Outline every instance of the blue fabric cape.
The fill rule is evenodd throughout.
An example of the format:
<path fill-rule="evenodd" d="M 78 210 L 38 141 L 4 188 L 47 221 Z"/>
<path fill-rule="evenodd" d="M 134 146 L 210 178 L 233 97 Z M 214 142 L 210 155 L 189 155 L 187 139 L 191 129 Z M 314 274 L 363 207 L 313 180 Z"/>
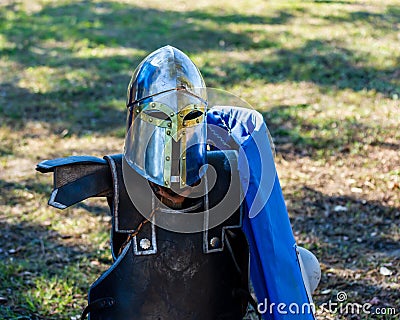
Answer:
<path fill-rule="evenodd" d="M 225 149 L 234 145 L 239 148 L 238 163 L 239 173 L 247 211 L 243 219 L 243 230 L 248 240 L 250 251 L 250 274 L 261 312 L 264 319 L 305 319 L 309 320 L 314 319 L 300 269 L 296 252 L 296 245 L 279 181 L 276 171 L 267 128 L 260 113 L 250 109 L 231 107 L 214 107 L 208 111 L 207 118 L 208 139 L 216 144 L 218 148 Z M 219 128 L 224 129 L 225 135 L 221 135 Z"/>

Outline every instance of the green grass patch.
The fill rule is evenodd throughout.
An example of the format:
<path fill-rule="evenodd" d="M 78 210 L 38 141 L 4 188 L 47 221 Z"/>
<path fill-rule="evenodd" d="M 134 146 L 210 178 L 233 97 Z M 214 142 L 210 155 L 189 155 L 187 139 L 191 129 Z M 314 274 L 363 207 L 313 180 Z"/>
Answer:
<path fill-rule="evenodd" d="M 320 292 L 343 288 L 363 303 L 376 296 L 388 306 L 400 306 L 398 272 L 385 278 L 377 271 L 382 264 L 393 270 L 399 265 L 394 243 L 399 240 L 399 163 L 400 83 L 398 38 L 400 11 L 396 0 L 372 1 L 213 1 L 205 0 L 190 4 L 150 0 L 145 2 L 107 1 L 5 0 L 0 5 L 0 189 L 0 298 L 0 319 L 70 319 L 78 315 L 85 304 L 87 288 L 111 263 L 108 239 L 110 224 L 105 203 L 93 200 L 64 211 L 56 210 L 45 206 L 51 190 L 50 177 L 34 173 L 35 164 L 43 159 L 82 154 L 101 156 L 121 152 L 124 143 L 126 110 L 125 105 L 126 89 L 134 68 L 150 52 L 166 44 L 176 46 L 188 54 L 200 69 L 208 86 L 227 90 L 243 98 L 264 115 L 277 147 L 277 163 L 297 238 L 303 245 L 315 251 L 323 266 L 323 281 L 314 301 L 323 302 L 328 297 Z M 349 211 L 334 211 L 337 204 Z"/>

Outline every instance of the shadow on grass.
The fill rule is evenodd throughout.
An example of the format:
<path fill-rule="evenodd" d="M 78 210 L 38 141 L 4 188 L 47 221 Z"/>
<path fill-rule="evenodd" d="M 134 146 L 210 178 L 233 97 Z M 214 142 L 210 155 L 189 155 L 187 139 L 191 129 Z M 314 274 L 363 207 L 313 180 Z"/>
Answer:
<path fill-rule="evenodd" d="M 399 29 L 398 25 L 400 20 L 400 10 L 398 6 L 388 6 L 385 13 L 379 13 L 364 11 L 352 11 L 345 14 L 339 15 L 335 15 L 324 17 L 331 22 L 340 23 L 346 22 L 350 23 L 355 24 L 361 23 L 370 25 L 372 29 L 379 30 L 384 30 L 388 32 L 393 32 Z"/>
<path fill-rule="evenodd" d="M 30 180 L 19 182 L 12 182 L 0 180 L 0 205 L 9 207 L 11 212 L 0 213 L 0 297 L 2 297 L 0 312 L 0 319 L 67 319 L 80 313 L 85 304 L 86 294 L 91 282 L 104 271 L 100 263 L 111 265 L 111 257 L 109 249 L 98 248 L 93 244 L 89 244 L 78 235 L 62 234 L 52 229 L 52 225 L 59 222 L 47 219 L 42 222 L 30 221 L 30 213 L 28 208 L 33 202 L 32 196 L 41 198 L 49 196 L 51 189 L 50 185 Z M 83 207 L 91 213 L 97 215 L 104 214 L 100 207 L 84 204 Z"/>
<path fill-rule="evenodd" d="M 262 56 L 254 62 L 231 61 L 221 65 L 218 71 L 206 62 L 202 71 L 208 83 L 216 87 L 227 87 L 241 83 L 246 79 L 272 83 L 287 81 L 309 81 L 327 89 L 375 90 L 388 96 L 399 91 L 396 69 L 381 69 L 359 66 L 358 58 L 350 51 L 322 40 L 307 41 L 302 47 L 291 50 L 280 49 L 280 45 L 274 41 L 275 34 L 265 29 L 251 27 L 265 25 L 288 24 L 293 17 L 293 12 L 304 9 L 294 8 L 292 12 L 278 11 L 271 16 L 219 13 L 211 9 L 184 11 L 164 11 L 125 4 L 106 2 L 94 4 L 88 1 L 79 1 L 72 4 L 47 4 L 39 11 L 29 14 L 21 9 L 17 3 L 2 7 L 0 13 L 0 25 L 6 45 L 0 50 L 2 57 L 16 62 L 23 68 L 44 66 L 64 72 L 74 70 L 85 80 L 77 82 L 67 78 L 50 83 L 54 88 L 45 92 L 35 92 L 21 88 L 15 80 L 3 83 L 0 98 L 0 113 L 5 116 L 4 122 L 18 123 L 23 126 L 25 120 L 36 120 L 50 122 L 78 134 L 87 130 L 105 133 L 124 127 L 124 103 L 116 109 L 115 101 L 123 101 L 131 71 L 146 54 L 163 45 L 172 44 L 189 53 L 197 53 L 212 50 L 222 51 L 237 50 L 243 52 L 268 48 L 277 48 L 270 56 Z M 372 14 L 359 11 L 357 19 L 376 22 L 377 28 L 387 28 L 386 21 L 392 22 L 398 15 L 396 7 L 388 10 L 388 16 L 380 15 L 369 18 Z M 85 50 L 94 48 L 107 49 L 111 52 L 107 57 L 85 56 Z M 113 48 L 130 48 L 139 50 L 135 56 L 129 57 L 112 53 Z M 234 33 L 229 25 L 250 25 Z M 260 39 L 254 42 L 255 33 Z M 342 17 L 344 22 L 351 18 Z"/>
<path fill-rule="evenodd" d="M 288 209 L 292 216 L 293 230 L 300 230 L 305 235 L 311 235 L 318 239 L 318 243 L 314 243 L 310 250 L 317 250 L 325 256 L 322 262 L 327 264 L 344 263 L 366 270 L 365 259 L 373 259 L 372 255 L 376 254 L 384 259 L 390 257 L 400 260 L 398 249 L 398 243 L 394 240 L 393 227 L 400 217 L 400 208 L 384 205 L 378 201 L 369 201 L 350 196 L 329 196 L 311 188 L 303 187 L 294 193 L 285 195 L 288 202 Z M 339 211 L 336 206 L 341 206 Z"/>
<path fill-rule="evenodd" d="M 15 81 L 2 83 L 0 99 L 0 112 L 6 116 L 4 122 L 19 123 L 22 127 L 26 120 L 44 121 L 57 124 L 79 134 L 86 130 L 96 131 L 105 133 L 124 126 L 125 108 L 123 102 L 118 110 L 110 105 L 113 100 L 123 101 L 131 70 L 151 51 L 163 45 L 170 43 L 188 52 L 195 52 L 211 50 L 223 50 L 230 47 L 248 49 L 258 46 L 264 47 L 276 45 L 268 40 L 255 43 L 246 32 L 232 32 L 227 29 L 226 24 L 275 24 L 287 22 L 291 16 L 283 11 L 270 18 L 261 16 L 250 16 L 235 14 L 218 14 L 199 11 L 179 12 L 140 8 L 132 5 L 104 2 L 95 5 L 85 0 L 73 4 L 44 6 L 40 11 L 30 14 L 20 10 L 18 4 L 7 5 L 0 13 L 0 25 L 5 41 L 11 45 L 1 50 L 2 56 L 26 68 L 38 66 L 44 66 L 62 71 L 77 70 L 86 80 L 80 83 L 62 77 L 51 84 L 52 89 L 45 92 L 35 92 L 20 87 Z M 144 50 L 131 58 L 114 54 L 106 58 L 89 57 L 81 58 L 77 54 L 86 48 L 110 49 L 119 47 Z"/>
<path fill-rule="evenodd" d="M 382 205 L 379 201 L 367 201 L 351 196 L 330 196 L 310 188 L 303 187 L 291 194 L 286 194 L 293 230 L 300 230 L 298 244 L 305 246 L 313 252 L 325 267 L 319 287 L 313 300 L 318 305 L 330 299 L 335 299 L 337 291 L 343 291 L 348 294 L 349 302 L 367 303 L 374 297 L 378 298 L 384 306 L 396 307 L 400 298 L 400 292 L 394 287 L 389 286 L 399 275 L 395 272 L 390 278 L 380 275 L 379 270 L 381 266 L 388 265 L 390 269 L 395 270 L 400 266 L 400 253 L 397 240 L 395 241 L 396 232 L 393 227 L 400 218 L 400 208 Z M 334 210 L 338 205 L 346 210 Z M 382 285 L 374 285 L 378 278 Z M 321 294 L 328 289 L 330 294 Z M 337 274 L 343 270 L 344 274 Z"/>
<path fill-rule="evenodd" d="M 281 49 L 276 51 L 268 57 L 264 57 L 257 61 L 251 62 L 243 62 L 239 61 L 233 64 L 226 64 L 220 67 L 225 76 L 220 81 L 223 86 L 228 86 L 234 84 L 240 84 L 245 79 L 259 80 L 268 83 L 277 83 L 285 81 L 291 81 L 298 82 L 305 81 L 314 83 L 323 88 L 330 89 L 344 89 L 348 88 L 355 91 L 368 90 L 375 90 L 386 95 L 390 95 L 396 93 L 400 93 L 400 84 L 398 78 L 398 69 L 394 67 L 385 69 L 379 69 L 372 67 L 358 66 L 359 61 L 352 51 L 330 44 L 329 41 L 315 40 L 309 40 L 301 47 L 291 50 Z M 213 79 L 218 77 L 215 71 L 211 69 L 206 69 L 209 70 L 204 77 Z"/>
<path fill-rule="evenodd" d="M 21 182 L 15 182 L 7 181 L 0 179 L 0 188 L 1 192 L 0 197 L 0 205 L 6 204 L 12 206 L 25 201 L 25 196 L 27 195 L 20 193 L 26 191 L 33 192 L 37 195 L 46 195 L 51 193 L 51 185 L 30 180 L 25 181 Z"/>
<path fill-rule="evenodd" d="M 98 249 L 93 249 L 76 244 L 71 244 L 71 239 L 66 239 L 60 234 L 46 226 L 26 222 L 10 223 L 0 221 L 1 234 L 0 245 L 1 250 L 0 257 L 0 295 L 3 299 L 0 311 L 0 319 L 54 319 L 66 319 L 79 314 L 84 306 L 86 293 L 93 279 L 93 275 L 99 275 L 101 270 L 89 262 L 93 260 L 99 260 Z"/>
<path fill-rule="evenodd" d="M 13 84 L 4 84 L 3 89 L 7 91 L 7 100 L 0 108 L 0 112 L 5 116 L 2 124 L 12 126 L 15 130 L 19 130 L 23 129 L 27 121 L 47 122 L 51 124 L 54 133 L 58 134 L 67 129 L 69 134 L 85 135 L 89 132 L 101 132 L 105 133 L 116 132 L 125 126 L 126 108 L 124 103 L 118 108 L 112 104 L 117 94 L 108 92 L 97 88 L 66 86 L 59 90 L 46 93 L 34 93 L 29 90 L 20 87 Z M 5 146 L 0 152 L 6 154 L 10 152 Z"/>
<path fill-rule="evenodd" d="M 392 134 L 392 128 L 385 128 L 381 126 L 368 125 L 361 123 L 354 117 L 349 117 L 343 120 L 338 120 L 336 117 L 320 119 L 317 117 L 304 118 L 302 114 L 312 107 L 309 105 L 285 105 L 281 106 L 276 106 L 263 113 L 267 124 L 276 144 L 277 152 L 284 154 L 294 154 L 298 156 L 328 156 L 341 154 L 358 153 L 363 153 L 363 148 L 367 145 L 379 146 L 387 149 L 396 150 L 400 148 L 400 143 L 390 143 L 385 141 L 386 137 Z"/>
<path fill-rule="evenodd" d="M 312 1 L 316 3 L 319 4 L 317 3 L 328 4 L 351 4 L 354 2 L 352 1 L 336 0 L 314 0 Z"/>
<path fill-rule="evenodd" d="M 102 46 L 132 48 L 151 51 L 163 45 L 170 43 L 190 52 L 200 52 L 213 49 L 221 49 L 220 41 L 223 40 L 226 44 L 239 48 L 249 49 L 261 45 L 252 41 L 251 37 L 245 32 L 234 33 L 227 28 L 227 24 L 282 24 L 288 22 L 292 15 L 284 11 L 277 12 L 275 16 L 269 17 L 252 15 L 232 14 L 219 14 L 212 11 L 172 11 L 143 8 L 130 4 L 125 4 L 104 1 L 95 5 L 88 1 L 79 1 L 65 5 L 48 5 L 38 12 L 31 15 L 19 10 L 16 4 L 10 5 L 7 9 L 18 13 L 12 20 L 3 15 L 4 23 L 4 34 L 8 40 L 17 43 L 15 50 L 25 50 L 27 55 L 21 55 L 16 58 L 21 62 L 34 62 L 38 58 L 35 53 L 35 46 L 40 45 L 42 41 L 50 40 L 55 41 L 78 42 L 83 41 L 91 48 Z M 59 48 L 54 52 L 62 55 L 72 53 L 64 48 Z M 37 58 L 32 61 L 32 57 Z"/>

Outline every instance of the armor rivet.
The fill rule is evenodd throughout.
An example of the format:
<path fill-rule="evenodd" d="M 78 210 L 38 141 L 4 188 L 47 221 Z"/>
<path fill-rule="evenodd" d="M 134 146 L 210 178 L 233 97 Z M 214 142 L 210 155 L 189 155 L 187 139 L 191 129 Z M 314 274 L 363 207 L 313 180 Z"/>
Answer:
<path fill-rule="evenodd" d="M 220 239 L 217 237 L 213 237 L 210 241 L 210 245 L 214 248 L 216 248 L 216 247 L 220 246 Z"/>
<path fill-rule="evenodd" d="M 167 126 L 170 127 L 172 126 L 172 123 L 168 123 Z"/>
<path fill-rule="evenodd" d="M 168 129 L 166 133 L 167 135 L 171 135 L 169 134 L 171 133 Z"/>
<path fill-rule="evenodd" d="M 183 117 L 184 116 L 183 113 L 178 114 L 181 116 L 179 117 Z"/>
<path fill-rule="evenodd" d="M 144 238 L 140 240 L 140 247 L 145 250 L 149 249 L 151 247 L 151 243 L 149 239 L 145 238 Z"/>
<path fill-rule="evenodd" d="M 186 156 L 184 156 L 183 155 L 182 160 L 186 160 Z"/>
<path fill-rule="evenodd" d="M 182 180 L 181 184 L 184 185 L 185 185 L 185 181 Z"/>
<path fill-rule="evenodd" d="M 173 117 L 175 114 L 171 112 L 170 115 L 170 117 Z"/>
<path fill-rule="evenodd" d="M 168 156 L 166 156 L 166 160 L 169 161 L 170 159 L 170 157 Z"/>
<path fill-rule="evenodd" d="M 151 118 L 149 118 L 149 122 L 153 122 L 153 119 Z"/>
<path fill-rule="evenodd" d="M 199 123 L 199 119 L 196 119 L 196 123 Z"/>
<path fill-rule="evenodd" d="M 151 102 L 151 107 L 155 108 L 156 104 L 153 102 L 152 104 Z"/>
<path fill-rule="evenodd" d="M 186 126 L 186 122 L 183 122 L 183 126 Z"/>
<path fill-rule="evenodd" d="M 194 105 L 194 109 L 197 109 L 197 105 Z"/>
<path fill-rule="evenodd" d="M 169 185 L 169 182 L 167 181 L 165 181 L 165 185 Z"/>
<path fill-rule="evenodd" d="M 141 111 L 138 109 L 136 109 L 136 113 L 139 113 Z"/>

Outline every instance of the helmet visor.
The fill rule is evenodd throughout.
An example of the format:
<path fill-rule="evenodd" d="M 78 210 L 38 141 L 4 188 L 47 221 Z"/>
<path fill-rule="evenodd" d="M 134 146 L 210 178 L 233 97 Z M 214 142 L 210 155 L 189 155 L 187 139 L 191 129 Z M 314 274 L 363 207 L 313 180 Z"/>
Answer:
<path fill-rule="evenodd" d="M 179 184 L 181 188 L 196 183 L 204 173 L 206 161 L 206 105 L 205 101 L 184 90 L 172 90 L 140 101 L 129 108 L 128 113 L 128 130 L 125 143 L 124 157 L 129 165 L 145 178 L 161 186 L 170 187 L 174 183 Z"/>

